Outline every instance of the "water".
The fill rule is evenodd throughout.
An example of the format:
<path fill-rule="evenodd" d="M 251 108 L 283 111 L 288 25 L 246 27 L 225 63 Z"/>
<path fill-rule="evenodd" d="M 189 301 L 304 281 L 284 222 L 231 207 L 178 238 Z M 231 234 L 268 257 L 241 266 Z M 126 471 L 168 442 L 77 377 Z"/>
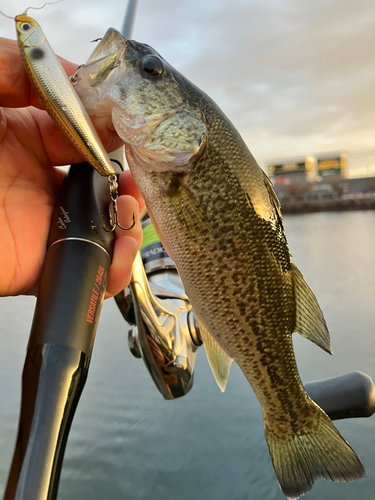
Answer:
<path fill-rule="evenodd" d="M 199 350 L 194 388 L 188 396 L 176 401 L 164 401 L 155 388 L 141 360 L 134 359 L 127 348 L 127 327 L 112 299 L 104 305 L 88 380 L 71 430 L 59 491 L 59 500 L 204 500 L 284 500 L 276 482 L 263 435 L 260 408 L 254 395 L 237 366 L 233 366 L 226 393 L 221 394 L 212 377 L 203 350 Z M 315 380 L 358 370 L 365 372 L 375 379 L 375 272 L 373 258 L 375 243 L 375 212 L 316 214 L 285 217 L 285 226 L 294 259 L 318 297 L 331 332 L 333 356 L 328 355 L 305 339 L 295 335 L 294 341 L 299 370 L 304 381 Z M 19 408 L 21 370 L 34 306 L 34 298 L 22 297 L 0 299 L 1 331 L 0 378 L 0 492 L 4 489 L 14 444 Z M 314 500 L 375 500 L 375 417 L 337 422 L 337 426 L 356 451 L 366 467 L 367 479 L 351 484 L 336 484 L 319 480 L 307 498 Z"/>

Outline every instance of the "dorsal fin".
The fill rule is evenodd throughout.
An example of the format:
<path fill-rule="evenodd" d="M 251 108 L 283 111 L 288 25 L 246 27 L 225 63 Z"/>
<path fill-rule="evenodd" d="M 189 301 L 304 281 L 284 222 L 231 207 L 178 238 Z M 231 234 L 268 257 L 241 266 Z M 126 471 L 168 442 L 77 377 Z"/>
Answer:
<path fill-rule="evenodd" d="M 199 324 L 201 334 L 207 357 L 211 370 L 214 376 L 216 382 L 222 392 L 224 392 L 226 387 L 229 376 L 230 370 L 231 365 L 233 360 L 227 355 L 219 345 L 215 339 Z"/>
<path fill-rule="evenodd" d="M 326 323 L 316 298 L 314 294 L 304 279 L 302 274 L 292 261 L 291 263 L 292 273 L 292 278 L 294 287 L 296 304 L 296 321 L 294 331 L 295 332 L 310 340 L 330 354 L 332 354 L 330 347 L 330 338 Z"/>

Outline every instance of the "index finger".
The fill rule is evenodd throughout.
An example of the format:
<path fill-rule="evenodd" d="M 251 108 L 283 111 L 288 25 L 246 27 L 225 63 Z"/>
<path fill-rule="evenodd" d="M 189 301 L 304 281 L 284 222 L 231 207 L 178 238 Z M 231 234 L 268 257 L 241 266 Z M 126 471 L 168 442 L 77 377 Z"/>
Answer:
<path fill-rule="evenodd" d="M 17 41 L 4 38 L 0 38 L 0 106 L 5 107 L 21 107 L 34 106 L 42 109 L 42 107 L 30 83 L 24 68 Z M 62 65 L 68 76 L 73 75 L 78 66 L 61 58 L 59 58 Z"/>

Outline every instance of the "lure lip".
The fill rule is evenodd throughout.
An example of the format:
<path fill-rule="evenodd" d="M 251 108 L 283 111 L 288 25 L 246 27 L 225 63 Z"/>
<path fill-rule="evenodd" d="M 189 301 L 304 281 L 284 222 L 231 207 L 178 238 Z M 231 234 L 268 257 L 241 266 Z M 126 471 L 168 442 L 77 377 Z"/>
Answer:
<path fill-rule="evenodd" d="M 15 17 L 14 19 L 16 23 L 28 22 L 33 26 L 38 26 L 38 24 L 34 19 L 29 16 L 28 16 L 26 12 L 16 16 Z"/>

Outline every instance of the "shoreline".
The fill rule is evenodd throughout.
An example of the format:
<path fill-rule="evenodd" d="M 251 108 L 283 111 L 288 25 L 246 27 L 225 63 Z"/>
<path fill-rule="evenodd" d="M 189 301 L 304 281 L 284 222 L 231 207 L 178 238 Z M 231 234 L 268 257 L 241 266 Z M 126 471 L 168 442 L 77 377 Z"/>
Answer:
<path fill-rule="evenodd" d="M 294 214 L 318 212 L 346 211 L 357 210 L 375 210 L 375 193 L 368 193 L 367 195 L 357 196 L 319 195 L 313 198 L 311 197 L 284 197 L 279 200 L 281 205 L 281 210 L 283 214 Z"/>

